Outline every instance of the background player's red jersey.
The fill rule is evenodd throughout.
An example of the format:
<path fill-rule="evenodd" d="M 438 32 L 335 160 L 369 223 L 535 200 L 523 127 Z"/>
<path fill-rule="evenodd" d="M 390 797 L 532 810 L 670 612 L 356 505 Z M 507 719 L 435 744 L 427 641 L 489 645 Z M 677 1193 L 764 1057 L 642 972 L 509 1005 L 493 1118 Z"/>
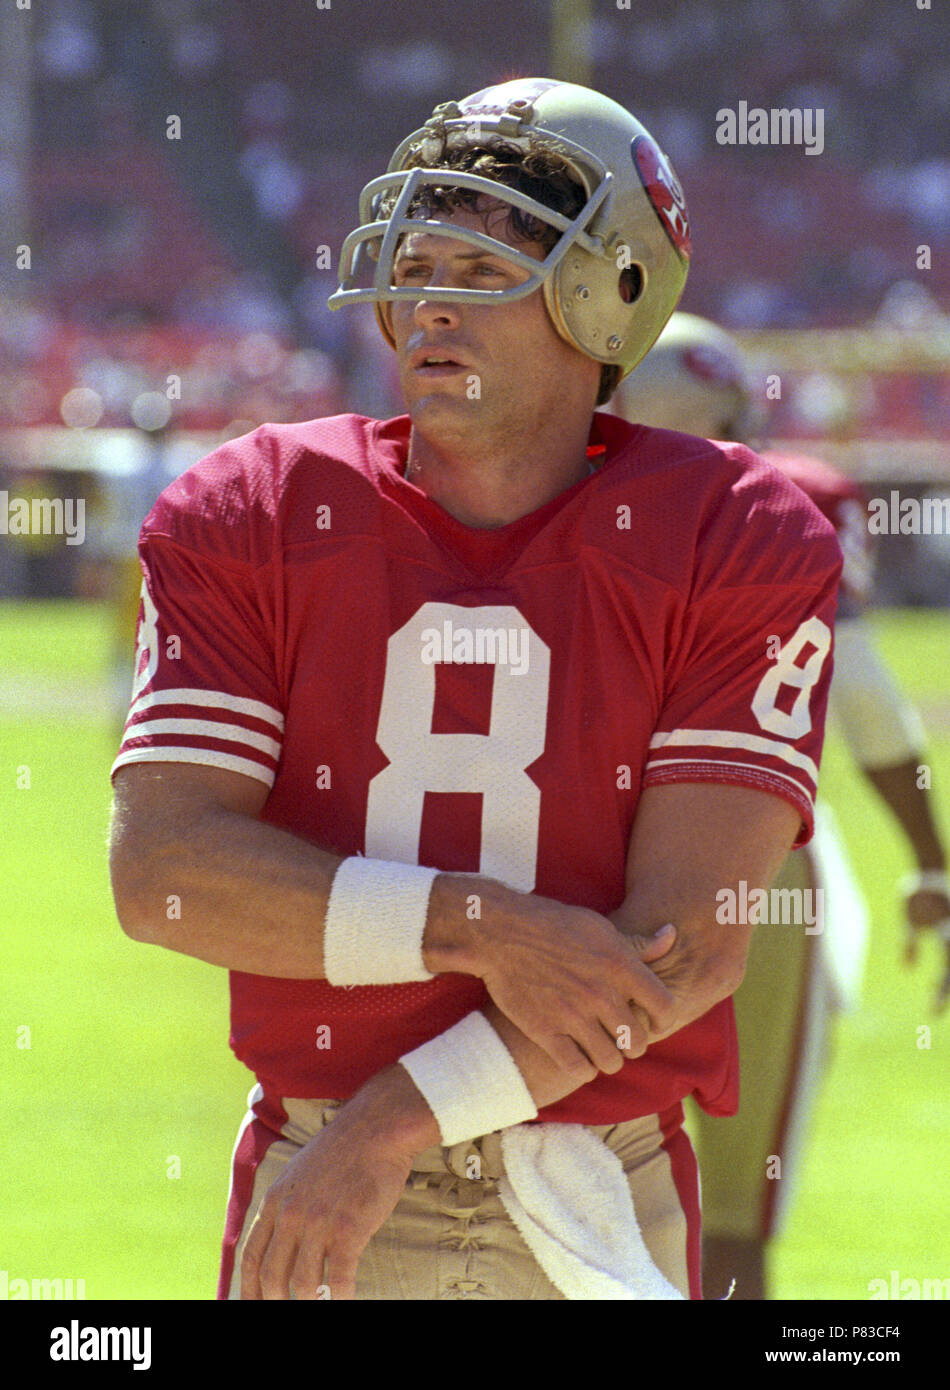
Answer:
<path fill-rule="evenodd" d="M 808 456 L 785 454 L 769 451 L 761 455 L 806 493 L 834 527 L 844 556 L 838 618 L 852 616 L 863 608 L 871 594 L 874 557 L 874 547 L 868 524 L 867 496 L 856 482 L 824 462 Z"/>
<path fill-rule="evenodd" d="M 809 836 L 831 663 L 829 655 L 840 554 L 831 529 L 811 503 L 748 450 L 597 416 L 590 443 L 604 460 L 599 470 L 531 514 L 498 529 L 466 528 L 405 479 L 409 418 L 380 422 L 353 416 L 263 428 L 218 450 L 167 488 L 143 526 L 140 553 L 146 578 L 133 705 L 117 765 L 143 760 L 194 761 L 243 772 L 271 788 L 263 817 L 333 851 L 486 874 L 516 887 L 609 913 L 622 903 L 627 849 L 641 787 L 677 780 L 736 783 L 770 791 L 793 803 Z M 232 972 L 232 1045 L 272 1096 L 346 1097 L 377 1071 L 487 1001 L 479 979 L 446 974 L 424 984 L 348 988 Z M 730 1000 L 542 1113 L 543 1118 L 602 1125 L 661 1110 L 691 1091 L 715 1113 L 730 1113 L 736 1102 L 735 1033 Z M 330 1047 L 317 1048 L 318 1029 L 328 1026 Z"/>

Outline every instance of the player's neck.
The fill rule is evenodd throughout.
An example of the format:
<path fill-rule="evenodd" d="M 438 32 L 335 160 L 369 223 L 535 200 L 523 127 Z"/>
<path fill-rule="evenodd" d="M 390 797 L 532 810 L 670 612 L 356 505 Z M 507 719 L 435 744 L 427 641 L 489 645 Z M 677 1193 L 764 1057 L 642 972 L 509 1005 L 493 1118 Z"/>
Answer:
<path fill-rule="evenodd" d="M 523 448 L 516 451 L 507 443 L 499 448 L 482 443 L 475 449 L 434 443 L 412 428 L 405 477 L 463 525 L 487 529 L 501 527 L 535 511 L 594 471 L 586 455 L 589 425 L 572 440 L 537 443 L 527 455 Z"/>

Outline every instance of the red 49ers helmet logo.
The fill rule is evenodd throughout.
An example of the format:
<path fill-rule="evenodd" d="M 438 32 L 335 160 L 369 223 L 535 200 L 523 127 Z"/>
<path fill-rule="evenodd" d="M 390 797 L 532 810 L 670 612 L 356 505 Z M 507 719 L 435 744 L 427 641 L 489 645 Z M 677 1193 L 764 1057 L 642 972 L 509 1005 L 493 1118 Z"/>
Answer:
<path fill-rule="evenodd" d="M 684 348 L 682 352 L 682 361 L 688 373 L 703 381 L 726 387 L 737 387 L 743 384 L 742 375 L 727 354 L 710 344 L 700 344 L 695 346 Z"/>
<path fill-rule="evenodd" d="M 691 255 L 691 242 L 688 213 L 682 188 L 669 162 L 649 136 L 641 135 L 634 138 L 631 144 L 632 159 L 645 189 L 670 240 L 680 256 L 688 263 Z"/>

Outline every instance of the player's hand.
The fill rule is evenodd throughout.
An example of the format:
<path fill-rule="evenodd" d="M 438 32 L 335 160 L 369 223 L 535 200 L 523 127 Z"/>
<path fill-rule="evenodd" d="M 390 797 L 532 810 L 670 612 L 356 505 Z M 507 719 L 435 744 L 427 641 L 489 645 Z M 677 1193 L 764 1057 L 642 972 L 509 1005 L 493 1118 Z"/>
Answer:
<path fill-rule="evenodd" d="M 935 1009 L 941 1013 L 950 999 L 950 896 L 945 892 L 935 889 L 919 889 L 908 895 L 905 901 L 907 924 L 907 936 L 905 942 L 904 959 L 906 964 L 914 965 L 918 958 L 920 937 L 934 930 L 941 938 L 945 957 L 944 972 L 935 997 Z"/>
<path fill-rule="evenodd" d="M 354 1300 L 357 1264 L 370 1239 L 389 1216 L 402 1195 L 415 1155 L 386 1137 L 384 1129 L 370 1120 L 356 1098 L 340 1109 L 331 1123 L 312 1138 L 290 1162 L 263 1198 L 245 1245 L 241 1274 L 241 1300 Z"/>
<path fill-rule="evenodd" d="M 675 942 L 676 932 L 672 925 L 646 939 L 625 938 L 610 921 L 596 912 L 531 895 L 514 895 L 488 905 L 479 924 L 477 972 L 498 1008 L 563 1070 L 587 1075 L 591 1064 L 600 1072 L 616 1073 L 626 1060 L 642 1056 L 653 1034 L 661 1032 L 674 1020 L 674 997 L 648 966 L 666 954 Z"/>

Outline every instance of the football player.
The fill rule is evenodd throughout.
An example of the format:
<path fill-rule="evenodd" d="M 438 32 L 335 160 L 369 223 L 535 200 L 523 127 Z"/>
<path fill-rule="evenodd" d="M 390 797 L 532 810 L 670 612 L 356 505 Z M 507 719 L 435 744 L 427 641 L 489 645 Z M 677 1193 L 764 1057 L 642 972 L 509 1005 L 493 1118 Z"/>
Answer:
<path fill-rule="evenodd" d="M 742 973 L 749 927 L 716 922 L 716 894 L 724 882 L 768 884 L 790 847 L 811 837 L 841 555 L 831 527 L 801 492 L 741 445 L 712 445 L 595 413 L 655 340 L 681 294 L 691 252 L 686 204 L 673 169 L 645 128 L 616 102 L 574 84 L 522 78 L 440 106 L 361 195 L 360 226 L 344 242 L 336 304 L 371 302 L 396 359 L 408 414 L 385 422 L 352 415 L 262 428 L 217 450 L 165 490 L 141 530 L 143 589 L 133 706 L 114 770 L 113 883 L 120 922 L 131 937 L 188 953 L 230 970 L 233 1050 L 257 1076 L 235 1150 L 219 1291 L 223 1298 L 557 1299 L 579 1288 L 536 1254 L 537 1231 L 509 1214 L 531 1178 L 512 1169 L 513 1147 L 569 1133 L 610 1157 L 669 1296 L 700 1297 L 697 1169 L 681 1118 L 685 1095 L 718 1114 L 735 1109 L 737 1072 L 731 995 Z M 633 1288 L 624 1256 L 617 1285 Z"/>
<path fill-rule="evenodd" d="M 854 996 L 863 953 L 862 902 L 852 894 L 830 823 L 820 827 L 812 846 L 789 860 L 776 882 L 780 887 L 821 886 L 826 895 L 827 932 L 791 933 L 774 923 L 760 926 L 753 937 L 743 983 L 735 998 L 741 1059 L 740 1109 L 735 1118 L 713 1120 L 696 1109 L 689 1117 L 699 1150 L 703 1192 L 704 1266 L 707 1296 L 721 1297 L 735 1277 L 735 1298 L 765 1298 L 766 1249 L 787 1210 L 811 1099 L 825 1057 L 831 1009 Z M 835 669 L 829 706 L 856 761 L 906 833 L 919 867 L 904 885 L 907 926 L 906 961 L 916 960 L 919 933 L 938 928 L 947 942 L 947 967 L 937 991 L 936 1007 L 942 1008 L 950 992 L 950 901 L 945 854 L 928 791 L 917 783 L 926 748 L 920 721 L 875 650 L 866 619 L 874 563 L 864 494 L 852 480 L 814 458 L 768 452 L 762 455 L 807 494 L 834 526 L 845 557 L 836 629 Z M 619 389 L 612 407 L 625 418 L 715 439 L 748 440 L 755 435 L 754 394 L 741 350 L 731 335 L 706 319 L 675 312 L 651 352 Z"/>

